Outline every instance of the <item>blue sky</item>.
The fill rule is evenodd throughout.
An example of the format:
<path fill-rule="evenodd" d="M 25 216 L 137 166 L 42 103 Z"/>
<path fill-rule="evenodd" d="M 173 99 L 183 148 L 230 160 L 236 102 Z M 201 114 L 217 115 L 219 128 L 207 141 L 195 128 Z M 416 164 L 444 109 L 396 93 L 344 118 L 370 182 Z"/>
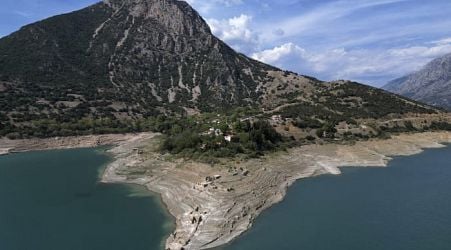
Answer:
<path fill-rule="evenodd" d="M 214 33 L 237 50 L 254 58 L 277 66 L 303 74 L 311 75 L 323 80 L 350 79 L 381 87 L 387 81 L 418 69 L 432 59 L 451 52 L 451 1 L 445 0 L 282 0 L 188 0 L 210 24 Z M 7 35 L 25 24 L 50 16 L 78 9 L 96 2 L 91 0 L 2 0 L 2 6 L 0 10 L 0 36 Z"/>

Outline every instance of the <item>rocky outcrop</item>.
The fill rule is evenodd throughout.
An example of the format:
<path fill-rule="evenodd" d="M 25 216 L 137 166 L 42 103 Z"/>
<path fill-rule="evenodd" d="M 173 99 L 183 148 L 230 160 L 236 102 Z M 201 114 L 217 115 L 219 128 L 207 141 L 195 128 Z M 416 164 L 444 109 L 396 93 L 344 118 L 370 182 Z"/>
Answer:
<path fill-rule="evenodd" d="M 389 91 L 420 101 L 433 105 L 444 107 L 451 110 L 451 54 L 449 54 L 434 60 L 428 64 L 422 69 L 414 73 L 392 81 L 385 86 L 383 88 Z"/>
<path fill-rule="evenodd" d="M 162 103 L 194 107 L 205 105 L 216 107 L 222 107 L 235 104 L 245 104 L 256 103 L 260 94 L 256 89 L 257 85 L 266 82 L 265 73 L 270 67 L 237 53 L 213 35 L 205 21 L 186 2 L 171 0 L 138 0 L 134 1 L 108 1 L 107 5 L 113 9 L 114 17 L 98 29 L 97 35 L 92 42 L 92 51 L 100 51 L 104 46 L 104 42 L 112 31 L 118 35 L 109 53 L 111 57 L 108 64 L 110 81 L 119 87 L 128 90 L 133 89 L 135 94 L 141 94 L 135 88 L 144 82 L 141 90 L 148 88 L 146 94 L 160 99 Z"/>
<path fill-rule="evenodd" d="M 121 112 L 139 116 L 172 111 L 179 112 L 182 107 L 200 110 L 223 109 L 230 106 L 259 105 L 268 85 L 285 83 L 284 81 L 270 76 L 269 71 L 279 72 L 279 75 L 294 75 L 256 61 L 236 52 L 212 34 L 209 27 L 202 17 L 184 1 L 172 0 L 105 0 L 105 1 L 75 12 L 55 17 L 27 26 L 7 37 L 0 39 L 0 81 L 6 82 L 13 86 L 7 94 L 13 98 L 26 97 L 29 101 L 29 105 L 40 101 L 50 110 L 57 110 L 66 113 L 74 108 L 54 104 L 53 102 L 78 102 L 97 110 L 83 110 L 87 114 L 91 113 L 104 114 Z M 316 79 L 297 76 L 298 82 L 315 83 Z"/>
<path fill-rule="evenodd" d="M 313 78 L 281 70 L 254 60 L 238 53 L 212 34 L 207 24 L 199 14 L 184 1 L 172 0 L 107 0 L 75 12 L 50 18 L 24 27 L 9 36 L 0 39 L 0 135 L 12 138 L 22 138 L 133 131 L 140 131 L 140 125 L 133 123 L 143 118 L 169 116 L 183 116 L 190 113 L 230 111 L 238 107 L 246 107 L 262 112 L 285 112 L 286 116 L 295 119 L 345 120 L 364 118 L 381 118 L 391 114 L 400 115 L 407 113 L 437 113 L 435 109 L 371 87 L 348 81 L 323 82 Z M 94 121 L 102 124 L 100 132 L 93 125 Z M 276 109 L 281 106 L 293 108 L 288 110 Z"/>

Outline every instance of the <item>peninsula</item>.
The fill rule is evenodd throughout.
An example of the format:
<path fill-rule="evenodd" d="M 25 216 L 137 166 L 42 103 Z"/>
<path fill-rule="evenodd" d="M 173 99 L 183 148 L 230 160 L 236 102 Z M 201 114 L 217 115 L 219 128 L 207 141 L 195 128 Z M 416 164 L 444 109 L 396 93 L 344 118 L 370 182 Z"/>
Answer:
<path fill-rule="evenodd" d="M 443 147 L 445 143 L 451 143 L 451 132 L 433 132 L 431 133 L 403 134 L 386 140 L 376 139 L 358 142 L 353 145 L 339 145 L 333 144 L 305 146 L 271 154 L 258 159 L 243 161 L 231 161 L 223 165 L 214 166 L 181 159 L 173 159 L 169 156 L 155 153 L 152 146 L 158 139 L 155 134 L 147 134 L 138 140 L 125 143 L 110 150 L 115 156 L 115 161 L 108 166 L 103 176 L 103 181 L 108 182 L 131 183 L 143 185 L 153 192 L 160 194 L 169 211 L 176 219 L 176 229 L 166 241 L 166 249 L 176 250 L 185 249 L 207 249 L 228 243 L 250 228 L 259 214 L 272 205 L 283 200 L 288 187 L 299 179 L 325 174 L 340 174 L 340 167 L 350 166 L 367 167 L 385 167 L 392 156 L 405 156 L 420 153 L 421 149 Z"/>
<path fill-rule="evenodd" d="M 406 133 L 394 136 L 389 139 L 372 139 L 365 141 L 359 141 L 351 145 L 345 145 L 329 143 L 321 145 L 317 144 L 291 148 L 286 151 L 273 152 L 259 158 L 245 160 L 233 159 L 214 165 L 176 157 L 169 154 L 161 154 L 158 149 L 163 135 L 155 133 L 92 136 L 25 140 L 1 140 L 0 151 L 20 152 L 68 148 L 95 147 L 102 145 L 114 146 L 109 151 L 114 159 L 107 167 L 102 177 L 102 182 L 117 183 L 128 183 L 142 185 L 154 193 L 161 195 L 163 202 L 176 220 L 176 228 L 166 241 L 166 250 L 193 249 L 207 249 L 227 244 L 250 228 L 260 213 L 274 204 L 283 200 L 287 190 L 296 180 L 324 174 L 341 174 L 340 167 L 352 166 L 359 167 L 385 167 L 393 156 L 406 156 L 420 153 L 423 149 L 443 147 L 451 141 L 451 132 L 424 132 L 422 133 Z"/>

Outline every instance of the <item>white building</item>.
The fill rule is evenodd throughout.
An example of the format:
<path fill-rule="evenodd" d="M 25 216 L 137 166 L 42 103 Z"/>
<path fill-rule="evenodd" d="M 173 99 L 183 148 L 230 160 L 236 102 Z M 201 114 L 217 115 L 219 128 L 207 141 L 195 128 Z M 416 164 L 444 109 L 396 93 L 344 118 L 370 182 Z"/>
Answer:
<path fill-rule="evenodd" d="M 280 115 L 274 115 L 271 117 L 272 121 L 277 122 L 282 122 L 283 120 L 282 116 Z"/>

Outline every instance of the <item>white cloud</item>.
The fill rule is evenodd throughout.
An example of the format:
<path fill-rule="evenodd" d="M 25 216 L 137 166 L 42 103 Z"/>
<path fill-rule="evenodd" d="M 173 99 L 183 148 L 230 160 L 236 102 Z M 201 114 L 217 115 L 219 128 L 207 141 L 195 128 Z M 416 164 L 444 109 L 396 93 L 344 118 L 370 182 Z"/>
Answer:
<path fill-rule="evenodd" d="M 417 70 L 432 59 L 451 52 L 451 37 L 447 28 L 451 23 L 447 11 L 451 4 L 429 4 L 406 0 L 350 0 L 320 1 L 278 0 L 274 1 L 216 0 L 186 0 L 206 16 L 214 34 L 239 51 L 251 56 L 256 59 L 282 68 L 317 77 L 325 80 L 348 79 L 379 85 L 389 80 Z"/>
<path fill-rule="evenodd" d="M 207 13 L 211 11 L 211 10 L 220 6 L 224 6 L 229 7 L 229 6 L 238 5 L 243 3 L 243 0 L 184 0 L 187 2 L 192 6 L 193 6 L 202 13 Z"/>
<path fill-rule="evenodd" d="M 419 69 L 430 61 L 438 57 L 451 52 L 451 40 L 447 43 L 443 42 L 439 43 L 427 43 L 431 46 L 416 46 L 383 50 L 357 49 L 347 50 L 343 48 L 338 48 L 321 51 L 309 51 L 293 43 L 287 43 L 270 49 L 255 53 L 251 56 L 255 59 L 304 74 L 314 74 L 314 76 L 322 76 L 323 80 L 351 79 L 366 82 L 370 82 L 380 86 L 392 79 L 412 72 Z M 374 79 L 378 79 L 374 83 Z"/>
<path fill-rule="evenodd" d="M 297 45 L 293 43 L 287 43 L 277 47 L 275 47 L 272 49 L 264 50 L 260 52 L 253 53 L 251 57 L 257 60 L 270 64 L 276 64 L 280 62 L 280 60 L 286 57 L 298 57 L 298 59 L 302 59 L 305 55 L 305 50 Z"/>
<path fill-rule="evenodd" d="M 243 51 L 248 51 L 250 47 L 254 47 L 258 42 L 258 34 L 252 31 L 250 27 L 250 23 L 253 17 L 243 14 L 239 16 L 234 17 L 227 19 L 220 20 L 214 19 L 208 19 L 207 21 L 211 28 L 213 33 L 217 36 L 223 40 L 227 42 L 233 47 L 238 50 Z"/>
<path fill-rule="evenodd" d="M 312 10 L 301 14 L 297 16 L 289 16 L 277 22 L 269 23 L 262 26 L 260 30 L 267 31 L 281 30 L 281 26 L 283 32 L 286 37 L 299 35 L 307 31 L 313 31 L 317 32 L 321 30 L 326 32 L 330 32 L 330 25 L 329 24 L 340 18 L 344 17 L 362 9 L 388 4 L 407 1 L 408 0 L 340 0 L 338 1 L 332 1 L 329 3 L 320 5 L 319 7 Z M 274 32 L 265 32 L 265 40 L 272 41 L 280 38 L 279 35 L 275 35 Z"/>
<path fill-rule="evenodd" d="M 389 50 L 389 53 L 395 57 L 408 58 L 414 59 L 415 57 L 424 58 L 435 58 L 445 54 L 451 52 L 451 40 L 449 40 L 446 44 L 443 40 L 443 42 L 431 47 L 423 46 L 417 46 L 399 49 L 393 49 Z"/>
<path fill-rule="evenodd" d="M 15 12 L 15 14 L 25 18 L 31 18 L 33 16 L 32 13 L 24 11 L 13 11 L 14 14 Z"/>
<path fill-rule="evenodd" d="M 451 42 L 451 37 L 449 38 L 445 38 L 435 41 L 430 42 L 433 44 L 435 44 L 443 45 L 450 44 Z"/>

